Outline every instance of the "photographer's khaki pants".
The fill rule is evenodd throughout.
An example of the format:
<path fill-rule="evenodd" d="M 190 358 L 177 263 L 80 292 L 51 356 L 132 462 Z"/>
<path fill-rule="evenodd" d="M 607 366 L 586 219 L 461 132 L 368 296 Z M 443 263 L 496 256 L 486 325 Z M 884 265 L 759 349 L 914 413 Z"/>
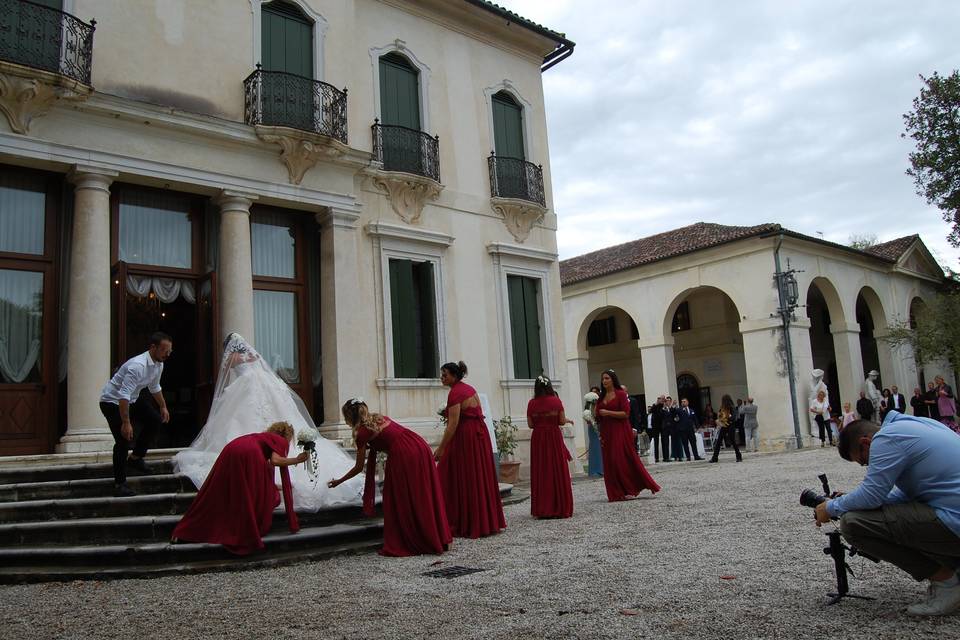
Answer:
<path fill-rule="evenodd" d="M 941 522 L 932 508 L 924 503 L 911 502 L 898 504 L 885 505 L 879 509 L 867 511 L 854 511 L 843 514 L 840 519 L 840 530 L 849 544 L 869 554 L 898 566 L 918 581 L 927 579 L 944 567 L 960 569 L 960 538 Z"/>

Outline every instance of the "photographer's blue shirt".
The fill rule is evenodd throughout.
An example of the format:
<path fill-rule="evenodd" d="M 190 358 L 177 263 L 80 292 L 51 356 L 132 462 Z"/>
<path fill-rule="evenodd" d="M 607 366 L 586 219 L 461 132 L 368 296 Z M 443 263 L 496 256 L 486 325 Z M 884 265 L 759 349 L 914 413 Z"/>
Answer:
<path fill-rule="evenodd" d="M 905 415 L 891 410 L 885 419 L 881 428 L 873 437 L 869 452 L 869 462 L 865 479 L 855 490 L 828 502 L 827 511 L 831 517 L 837 517 L 848 511 L 872 510 L 887 504 L 907 502 L 919 502 L 927 504 L 934 509 L 939 519 L 960 538 L 960 436 L 941 423 L 932 419 Z"/>

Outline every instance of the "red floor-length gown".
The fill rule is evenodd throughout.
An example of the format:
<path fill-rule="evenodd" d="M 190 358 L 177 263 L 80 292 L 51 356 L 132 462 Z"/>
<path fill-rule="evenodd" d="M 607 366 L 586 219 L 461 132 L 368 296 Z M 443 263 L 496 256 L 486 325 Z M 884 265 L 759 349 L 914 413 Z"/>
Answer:
<path fill-rule="evenodd" d="M 364 427 L 357 430 L 357 447 L 365 445 L 369 448 L 364 495 L 364 512 L 373 515 L 375 491 L 376 457 L 379 451 L 387 452 L 382 504 L 384 520 L 384 544 L 379 553 L 385 556 L 408 556 L 426 554 L 441 554 L 453 541 L 445 510 L 443 495 L 432 450 L 419 435 L 387 418 L 386 424 L 378 434 Z"/>
<path fill-rule="evenodd" d="M 534 517 L 545 518 L 569 518 L 573 512 L 573 500 L 571 480 L 568 463 L 572 458 L 564 442 L 560 417 L 563 413 L 563 405 L 558 397 L 550 395 L 531 399 L 528 404 L 527 411 L 528 426 L 532 429 L 531 446 L 531 513 Z"/>
<path fill-rule="evenodd" d="M 238 555 L 245 555 L 264 547 L 262 537 L 270 531 L 275 508 L 280 504 L 280 495 L 275 483 L 274 467 L 269 460 L 273 452 L 286 457 L 290 443 L 277 433 L 262 432 L 241 436 L 231 441 L 221 452 L 195 499 L 173 532 L 173 537 L 182 541 L 220 543 L 229 551 Z M 293 507 L 292 492 L 288 468 L 280 467 L 284 501 L 291 533 L 299 531 L 299 523 Z"/>
<path fill-rule="evenodd" d="M 596 406 L 600 432 L 604 471 L 604 479 L 608 501 L 623 501 L 628 496 L 636 496 L 645 488 L 656 494 L 661 488 L 648 473 L 636 452 L 634 445 L 634 434 L 627 417 L 615 418 L 598 414 L 600 409 L 625 412 L 629 417 L 629 402 L 626 392 L 617 389 L 615 397 L 610 403 L 605 403 L 606 394 L 604 393 Z"/>
<path fill-rule="evenodd" d="M 477 538 L 497 533 L 506 527 L 495 469 L 489 435 L 480 406 L 466 408 L 461 406 L 458 426 L 438 465 L 447 514 L 452 532 L 455 537 Z M 469 385 L 461 381 L 453 385 L 448 393 L 447 409 L 476 395 L 476 391 Z"/>

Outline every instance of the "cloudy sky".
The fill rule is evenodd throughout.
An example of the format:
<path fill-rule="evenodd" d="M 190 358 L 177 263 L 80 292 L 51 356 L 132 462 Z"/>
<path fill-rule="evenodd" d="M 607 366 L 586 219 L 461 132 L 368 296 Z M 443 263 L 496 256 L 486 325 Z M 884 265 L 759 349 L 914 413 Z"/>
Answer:
<path fill-rule="evenodd" d="M 554 197 L 562 258 L 700 221 L 739 225 L 776 222 L 795 230 L 846 244 L 851 234 L 875 233 L 881 241 L 918 232 L 944 265 L 960 269 L 960 252 L 945 241 L 947 228 L 939 213 L 915 194 L 912 181 L 905 173 L 912 144 L 902 138 L 903 116 L 922 86 L 918 74 L 947 73 L 960 66 L 957 26 L 960 22 L 960 2 L 949 0 L 895 1 L 669 0 L 499 0 L 500 4 L 569 37 L 577 43 L 573 56 L 544 74 Z"/>

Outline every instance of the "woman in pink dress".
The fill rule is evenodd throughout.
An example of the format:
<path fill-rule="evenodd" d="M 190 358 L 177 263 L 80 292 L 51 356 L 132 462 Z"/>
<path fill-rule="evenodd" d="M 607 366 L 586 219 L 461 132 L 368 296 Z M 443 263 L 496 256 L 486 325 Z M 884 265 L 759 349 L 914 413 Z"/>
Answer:
<path fill-rule="evenodd" d="M 604 478 L 608 501 L 621 501 L 631 497 L 635 497 L 644 489 L 649 489 L 653 494 L 659 491 L 660 487 L 646 470 L 635 450 L 633 431 L 629 422 L 629 403 L 626 392 L 622 390 L 618 377 L 611 368 L 602 373 L 601 380 L 602 393 L 595 410 L 599 425 L 603 456 Z"/>
<path fill-rule="evenodd" d="M 294 434 L 293 426 L 286 422 L 278 422 L 270 426 L 265 432 L 243 435 L 231 441 L 224 447 L 191 505 L 173 531 L 172 542 L 207 542 L 220 544 L 236 555 L 246 555 L 264 547 L 262 539 L 271 529 L 275 509 L 280 503 L 280 494 L 274 480 L 274 468 L 279 466 L 285 507 L 291 533 L 296 533 L 300 528 L 294 508 L 288 466 L 304 462 L 309 454 L 304 452 L 295 458 L 287 458 L 289 444 Z"/>
<path fill-rule="evenodd" d="M 550 379 L 540 375 L 535 381 L 534 396 L 528 403 L 527 412 L 528 425 L 532 432 L 530 448 L 531 462 L 531 514 L 538 518 L 569 518 L 573 512 L 572 487 L 568 463 L 572 459 L 563 439 L 562 426 L 573 421 L 567 420 L 562 403 L 555 394 Z"/>
<path fill-rule="evenodd" d="M 449 548 L 452 538 L 446 515 L 440 483 L 431 449 L 419 435 L 384 416 L 371 413 L 362 399 L 356 398 L 346 402 L 341 409 L 344 419 L 352 427 L 357 450 L 357 460 L 355 466 L 339 479 L 329 480 L 328 487 L 333 488 L 359 474 L 366 464 L 366 480 L 363 497 L 364 514 L 374 514 L 376 462 L 377 452 L 387 453 L 384 475 L 382 508 L 384 516 L 384 545 L 380 551 L 381 555 L 398 557 L 427 554 L 440 554 Z"/>
<path fill-rule="evenodd" d="M 467 366 L 462 362 L 446 363 L 441 368 L 441 382 L 450 389 L 445 410 L 447 425 L 440 444 L 435 453 L 445 501 L 446 511 L 454 537 L 476 538 L 497 533 L 506 527 L 495 471 L 491 442 L 477 394 L 474 388 L 462 381 L 467 372 Z"/>

